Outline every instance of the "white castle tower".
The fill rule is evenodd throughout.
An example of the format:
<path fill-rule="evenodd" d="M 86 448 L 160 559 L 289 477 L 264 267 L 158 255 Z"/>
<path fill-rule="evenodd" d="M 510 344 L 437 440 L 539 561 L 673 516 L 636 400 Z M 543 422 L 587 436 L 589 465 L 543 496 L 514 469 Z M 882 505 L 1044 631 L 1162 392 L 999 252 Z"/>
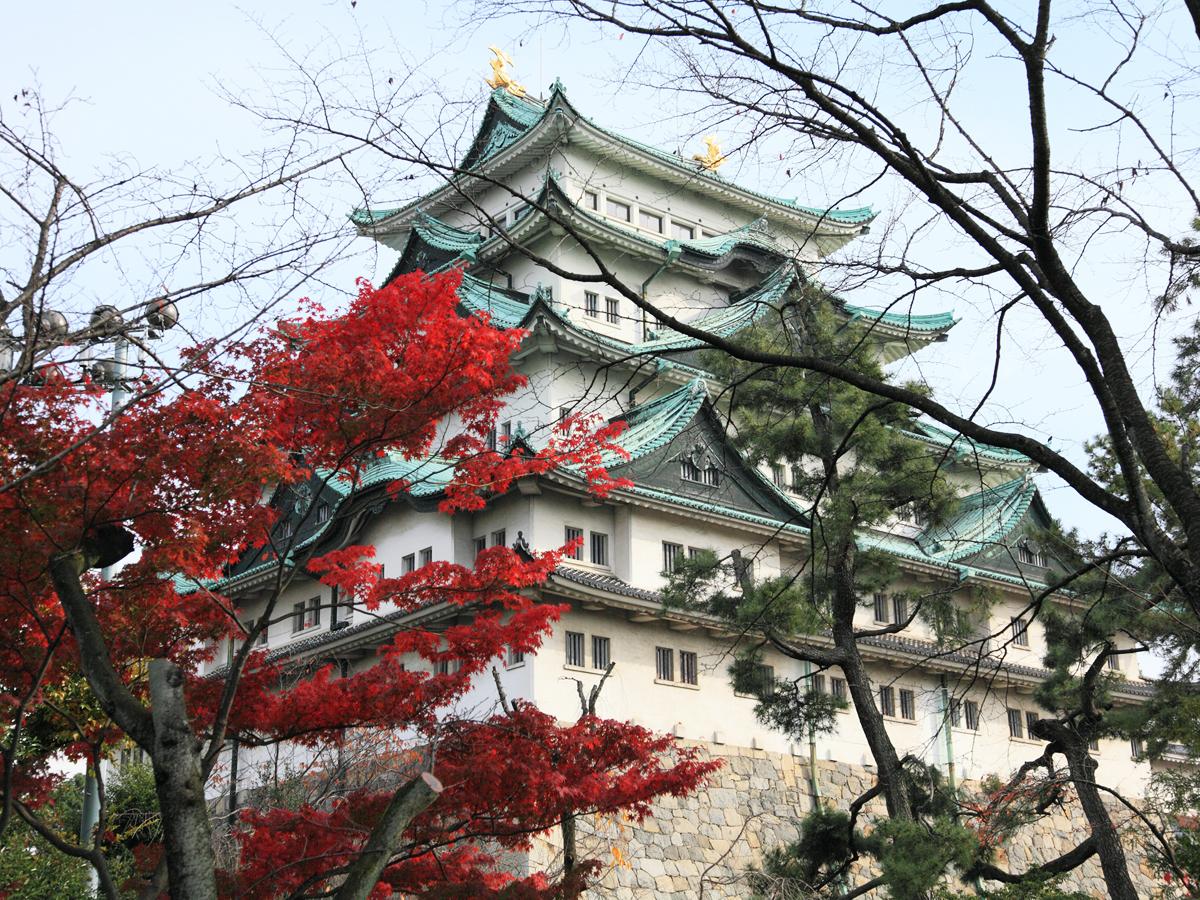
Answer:
<path fill-rule="evenodd" d="M 813 264 L 867 230 L 872 211 L 814 208 L 737 185 L 718 175 L 719 149 L 687 159 L 621 136 L 581 114 L 557 81 L 546 100 L 530 99 L 508 80 L 493 90 L 459 175 L 406 207 L 354 211 L 358 231 L 399 254 L 391 274 L 465 266 L 460 296 L 463 315 L 486 309 L 495 324 L 528 331 L 515 365 L 530 381 L 501 417 L 498 440 L 523 436 L 534 442 L 564 414 L 596 413 L 628 423 L 620 441 L 629 455 L 611 470 L 633 483 L 598 502 L 570 470 L 529 479 L 476 514 L 438 514 L 438 479 L 413 477 L 415 464 L 386 460 L 352 493 L 300 498 L 319 507 L 298 537 L 304 543 L 372 543 L 390 575 L 437 559 L 469 564 L 480 548 L 502 543 L 546 550 L 582 536 L 584 547 L 540 588 L 544 600 L 571 606 L 538 654 L 511 658 L 501 675 L 504 690 L 568 721 L 579 716 L 578 681 L 588 691 L 613 662 L 598 711 L 700 744 L 728 761 L 710 788 L 687 800 L 666 802 L 645 826 L 608 821 L 591 823 L 599 853 L 615 862 L 603 882 L 620 896 L 695 896 L 707 871 L 706 896 L 743 896 L 737 875 L 766 848 L 795 836 L 795 820 L 821 802 L 844 805 L 872 783 L 871 758 L 853 710 L 839 716 L 834 732 L 799 743 L 757 722 L 754 699 L 733 692 L 727 670 L 733 636 L 714 618 L 663 607 L 659 593 L 676 561 L 700 549 L 747 554 L 762 577 L 786 570 L 805 554 L 805 509 L 790 490 L 791 472 L 781 465 L 760 471 L 743 460 L 728 441 L 716 398 L 722 386 L 700 365 L 699 342 L 653 322 L 625 298 L 594 284 L 569 281 L 530 260 L 544 259 L 563 271 L 594 271 L 589 251 L 668 314 L 720 336 L 732 335 L 797 287 Z M 896 589 L 951 583 L 964 594 L 985 585 L 997 599 L 979 632 L 1012 634 L 998 656 L 939 652 L 925 624 L 863 641 L 897 751 L 916 754 L 961 781 L 1008 774 L 1042 750 L 1026 731 L 1034 687 L 1045 677 L 1040 626 L 1017 618 L 1055 566 L 1026 535 L 1050 520 L 1031 478 L 1035 464 L 1012 451 L 980 445 L 925 423 L 913 422 L 913 444 L 947 456 L 964 496 L 952 520 L 931 528 L 902 516 L 859 540 L 895 555 L 901 575 Z M 439 613 L 357 613 L 317 583 L 298 576 L 277 608 L 294 614 L 271 624 L 264 641 L 270 652 L 302 660 L 338 660 L 349 669 L 370 664 L 373 648 L 416 620 L 426 624 Z M 950 314 L 911 316 L 841 304 L 837 311 L 891 362 L 947 339 L 955 320 Z M 1151 770 L 1126 743 L 1098 742 L 1099 780 L 1138 795 Z M 275 564 L 247 559 L 222 584 L 250 620 Z M 887 593 L 862 604 L 863 627 L 907 617 Z M 1147 694 L 1133 655 L 1125 655 L 1117 702 L 1136 703 Z M 1024 863 L 1058 855 L 1077 835 L 1053 833 L 1029 845 Z M 767 650 L 763 659 L 776 678 L 810 678 L 805 665 Z M 400 476 L 415 481 L 411 496 L 388 502 L 382 487 Z M 254 759 L 241 757 L 234 791 L 253 790 Z M 827 671 L 813 687 L 844 695 L 845 683 Z M 490 678 L 475 689 L 481 708 L 497 701 Z M 553 837 L 530 865 L 552 865 Z M 1098 868 L 1084 868 L 1075 883 L 1095 887 Z"/>

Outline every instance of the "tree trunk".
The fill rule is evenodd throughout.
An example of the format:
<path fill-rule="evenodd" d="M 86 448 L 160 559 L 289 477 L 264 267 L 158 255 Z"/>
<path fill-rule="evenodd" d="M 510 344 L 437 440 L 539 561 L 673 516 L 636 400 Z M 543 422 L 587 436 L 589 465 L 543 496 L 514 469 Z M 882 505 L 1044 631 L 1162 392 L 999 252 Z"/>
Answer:
<path fill-rule="evenodd" d="M 154 732 L 154 744 L 151 757 L 160 812 L 163 824 L 169 888 L 172 900 L 216 900 L 215 862 L 208 809 L 205 797 L 198 742 L 189 725 L 183 693 L 183 673 L 175 664 L 166 659 L 154 659 L 149 664 L 149 681 Z"/>
<path fill-rule="evenodd" d="M 1138 895 L 1128 871 L 1127 860 L 1118 835 L 1108 811 L 1096 786 L 1094 774 L 1098 764 L 1090 755 L 1082 739 L 1075 735 L 1075 740 L 1064 742 L 1064 754 L 1067 758 L 1072 780 L 1078 794 L 1081 806 L 1088 821 L 1110 897 L 1114 900 L 1137 900 Z"/>
<path fill-rule="evenodd" d="M 878 779 L 882 789 L 889 816 L 895 819 L 913 819 L 912 810 L 900 760 L 875 701 L 868 676 L 852 639 L 848 648 L 837 642 L 835 629 L 835 641 L 845 654 L 842 668 L 856 713 L 872 756 L 878 768 Z"/>
<path fill-rule="evenodd" d="M 334 896 L 334 900 L 365 900 L 377 884 L 384 869 L 399 845 L 404 831 L 415 817 L 431 805 L 442 791 L 442 784 L 431 774 L 426 772 L 397 789 L 380 821 L 374 828 L 366 845 L 352 865 L 345 880 Z"/>

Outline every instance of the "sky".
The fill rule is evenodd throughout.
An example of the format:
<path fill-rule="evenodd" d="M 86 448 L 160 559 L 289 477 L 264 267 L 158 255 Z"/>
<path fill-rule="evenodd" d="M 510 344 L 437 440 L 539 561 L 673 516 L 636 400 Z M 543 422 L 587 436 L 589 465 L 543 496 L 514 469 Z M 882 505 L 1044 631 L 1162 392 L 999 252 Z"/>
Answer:
<path fill-rule="evenodd" d="M 564 82 L 575 105 L 600 123 L 668 149 L 696 146 L 706 124 L 691 113 L 689 97 L 651 85 L 663 60 L 634 36 L 599 35 L 518 19 L 473 24 L 459 5 L 410 1 L 210 3 L 199 4 L 89 3 L 20 4 L 8 10 L 0 42 L 0 109 L 7 118 L 22 116 L 21 89 L 36 88 L 49 105 L 67 104 L 52 119 L 61 161 L 82 179 L 121 168 L 218 179 L 278 137 L 236 102 L 260 109 L 291 105 L 304 97 L 302 70 L 320 73 L 338 87 L 343 101 L 392 77 L 413 95 L 404 113 L 408 126 L 429 130 L 442 121 L 456 136 L 470 135 L 472 110 L 481 109 L 490 44 L 512 53 L 518 78 L 534 93 L 544 93 L 556 76 Z M 1008 321 L 998 387 L 982 417 L 987 422 L 1018 423 L 1075 459 L 1102 424 L 1079 373 L 1032 315 L 1018 312 Z M 881 183 L 863 193 L 846 196 L 855 176 L 833 162 L 791 165 L 791 147 L 768 145 L 733 159 L 721 173 L 741 183 L 816 206 L 842 198 L 845 206 L 872 205 L 881 213 L 875 229 L 915 234 L 936 258 L 953 259 L 956 246 L 942 229 L 916 230 L 925 217 L 894 184 Z M 994 310 L 1003 297 L 981 294 L 922 299 L 914 312 L 933 312 L 952 307 L 961 318 L 947 343 L 930 346 L 905 371 L 929 379 L 943 400 L 969 408 L 987 386 L 996 326 Z M 1193 314 L 1188 310 L 1153 327 L 1144 284 L 1129 265 L 1139 248 L 1116 241 L 1105 261 L 1081 275 L 1117 325 L 1147 391 L 1169 362 L 1164 336 Z M 356 276 L 378 277 L 393 261 L 363 238 L 340 245 L 335 261 L 305 291 L 331 306 L 353 290 Z M 963 86 L 975 124 L 1001 153 L 1021 153 L 1021 136 L 1004 132 L 1005 114 L 1015 101 L 982 61 L 980 74 Z M 372 185 L 375 205 L 410 199 L 424 182 L 407 182 L 378 158 L 349 161 L 346 173 Z M 1051 508 L 1068 525 L 1094 535 L 1112 524 L 1048 476 L 1040 482 Z M 121 264 L 75 285 L 80 308 L 116 299 L 137 281 Z M 351 177 L 338 177 L 319 187 L 307 200 L 333 223 L 362 200 Z M 218 330 L 238 307 L 236 298 L 223 307 L 217 299 L 182 310 L 193 331 Z M 1067 150 L 1076 159 L 1106 160 L 1110 147 L 1083 139 Z M 853 302 L 879 305 L 888 302 L 888 286 L 864 287 Z M 230 240 L 254 239 L 255 229 L 271 219 L 267 209 L 260 222 L 250 215 Z M 1092 46 L 1065 47 L 1068 60 L 1086 66 Z M 877 84 L 892 76 L 881 66 Z"/>

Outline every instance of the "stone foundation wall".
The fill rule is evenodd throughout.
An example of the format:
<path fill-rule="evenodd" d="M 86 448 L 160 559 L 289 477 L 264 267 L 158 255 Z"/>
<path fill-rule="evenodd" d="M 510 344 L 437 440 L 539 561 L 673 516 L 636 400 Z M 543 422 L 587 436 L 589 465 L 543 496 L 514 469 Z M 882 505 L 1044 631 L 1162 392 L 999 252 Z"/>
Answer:
<path fill-rule="evenodd" d="M 758 750 L 700 743 L 703 752 L 726 761 L 704 789 L 684 799 L 665 798 L 655 808 L 654 815 L 641 824 L 608 817 L 593 817 L 579 821 L 579 859 L 599 858 L 607 867 L 600 881 L 587 895 L 617 898 L 728 898 L 748 896 L 745 868 L 760 861 L 764 850 L 797 838 L 796 820 L 815 807 L 808 759 Z M 1057 856 L 1073 847 L 1088 828 L 1079 807 L 1071 806 L 1028 827 L 998 853 L 997 864 L 1016 871 Z M 860 766 L 818 760 L 818 787 L 822 802 L 844 809 L 874 783 L 874 774 Z M 1139 896 L 1156 898 L 1162 886 L 1139 859 L 1140 841 L 1130 825 L 1125 844 Z M 1099 898 L 1107 896 L 1098 861 L 1094 857 L 1069 876 L 1067 886 Z M 534 868 L 554 869 L 561 847 L 557 833 L 536 847 L 531 862 Z M 879 872 L 861 863 L 852 874 L 853 883 L 861 883 Z M 882 801 L 866 805 L 864 821 L 885 815 Z M 1131 818 L 1125 809 L 1112 808 L 1114 819 L 1124 824 Z"/>

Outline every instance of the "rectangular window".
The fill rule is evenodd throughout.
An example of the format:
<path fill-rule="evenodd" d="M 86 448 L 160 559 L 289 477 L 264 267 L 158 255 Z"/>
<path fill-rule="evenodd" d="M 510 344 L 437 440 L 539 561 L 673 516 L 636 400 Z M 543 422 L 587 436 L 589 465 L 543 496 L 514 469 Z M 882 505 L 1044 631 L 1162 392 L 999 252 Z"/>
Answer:
<path fill-rule="evenodd" d="M 791 466 L 791 483 L 790 488 L 792 492 L 797 493 L 801 492 L 804 481 L 802 468 L 797 465 Z"/>
<path fill-rule="evenodd" d="M 507 546 L 506 533 L 506 529 L 499 529 L 492 532 L 490 538 L 490 545 L 503 547 Z"/>
<path fill-rule="evenodd" d="M 1039 720 L 1039 713 L 1026 711 L 1025 716 L 1026 734 L 1030 739 L 1034 739 L 1034 724 Z"/>
<path fill-rule="evenodd" d="M 901 718 L 912 721 L 916 719 L 916 713 L 915 694 L 913 690 L 907 689 L 899 689 L 900 713 Z"/>
<path fill-rule="evenodd" d="M 512 424 L 511 419 L 502 423 L 501 428 L 501 437 L 505 446 L 511 444 L 512 432 Z"/>
<path fill-rule="evenodd" d="M 321 619 L 321 598 L 318 596 L 309 599 L 305 616 L 305 628 L 309 628 L 319 626 Z"/>
<path fill-rule="evenodd" d="M 566 664 L 571 666 L 582 667 L 585 665 L 585 657 L 584 634 L 580 632 L 566 631 Z"/>
<path fill-rule="evenodd" d="M 598 566 L 609 566 L 608 538 L 608 534 L 596 532 L 590 532 L 591 552 L 591 563 Z"/>
<path fill-rule="evenodd" d="M 585 293 L 585 312 L 588 317 L 595 318 L 599 317 L 599 294 L 589 291 Z"/>
<path fill-rule="evenodd" d="M 842 678 L 835 677 L 831 679 L 831 694 L 836 699 L 844 702 L 848 701 L 848 687 L 846 681 Z"/>
<path fill-rule="evenodd" d="M 568 558 L 580 561 L 584 559 L 583 540 L 583 529 L 572 526 L 565 526 L 564 533 L 564 544 L 570 544 L 578 541 L 578 545 L 567 551 Z"/>
<path fill-rule="evenodd" d="M 610 323 L 615 324 L 619 322 L 619 298 L 605 297 L 606 311 L 606 320 Z"/>
<path fill-rule="evenodd" d="M 953 727 L 961 727 L 962 721 L 962 704 L 960 700 L 952 699 L 950 702 L 948 714 L 950 725 Z"/>
<path fill-rule="evenodd" d="M 407 574 L 415 571 L 416 565 L 416 559 L 415 554 L 408 554 L 402 557 L 402 574 Z"/>
<path fill-rule="evenodd" d="M 894 616 L 893 621 L 896 623 L 903 623 L 908 619 L 909 611 L 907 598 L 902 596 L 893 596 L 893 608 Z"/>
<path fill-rule="evenodd" d="M 811 691 L 816 694 L 823 695 L 827 693 L 826 675 L 822 674 L 817 674 L 812 676 L 812 682 Z"/>
<path fill-rule="evenodd" d="M 497 439 L 498 437 L 496 428 L 492 427 L 487 433 L 485 440 L 485 443 L 488 450 L 495 451 L 497 448 Z"/>
<path fill-rule="evenodd" d="M 699 558 L 706 552 L 704 548 L 689 546 L 687 549 L 687 556 L 689 560 L 695 560 Z"/>
<path fill-rule="evenodd" d="M 353 616 L 353 596 L 349 595 L 344 599 L 340 598 L 338 588 L 334 586 L 331 590 L 330 615 L 330 629 L 335 630 L 348 626 Z"/>
<path fill-rule="evenodd" d="M 593 635 L 592 640 L 592 666 L 594 669 L 603 670 L 607 668 L 611 661 L 611 643 L 608 637 Z"/>
<path fill-rule="evenodd" d="M 967 730 L 978 731 L 980 723 L 980 710 L 977 701 L 965 700 L 963 703 L 964 725 Z"/>
<path fill-rule="evenodd" d="M 895 692 L 893 688 L 889 686 L 884 686 L 879 689 L 879 697 L 880 711 L 883 716 L 895 717 Z"/>
<path fill-rule="evenodd" d="M 631 222 L 631 209 L 630 205 L 610 197 L 607 197 L 605 206 L 607 215 L 625 222 Z"/>
<path fill-rule="evenodd" d="M 1007 711 L 1008 724 L 1011 738 L 1024 738 L 1024 722 L 1022 713 L 1020 710 L 1009 708 Z"/>
<path fill-rule="evenodd" d="M 487 541 L 486 536 L 480 536 L 473 539 L 473 559 L 477 558 L 487 547 Z"/>
<path fill-rule="evenodd" d="M 766 694 L 772 692 L 775 687 L 775 680 L 774 669 L 772 665 L 759 664 L 756 669 L 756 693 L 761 694 Z"/>
<path fill-rule="evenodd" d="M 1142 760 L 1144 753 L 1144 747 L 1142 739 L 1135 737 L 1131 739 L 1131 758 L 1134 760 Z"/>
<path fill-rule="evenodd" d="M 656 233 L 662 233 L 663 229 L 663 220 L 662 216 L 641 208 L 639 211 L 639 223 L 641 228 L 652 231 Z"/>
<path fill-rule="evenodd" d="M 1111 670 L 1115 670 L 1119 671 L 1121 667 L 1120 662 L 1120 658 L 1118 655 L 1110 653 L 1106 659 L 1106 666 Z"/>
<path fill-rule="evenodd" d="M 696 653 L 687 651 L 680 651 L 680 681 L 686 684 L 693 685 L 698 685 L 698 662 Z"/>
<path fill-rule="evenodd" d="M 781 489 L 785 489 L 787 484 L 786 477 L 786 471 L 784 466 L 779 464 L 772 465 L 772 476 L 774 485 Z"/>
<path fill-rule="evenodd" d="M 720 482 L 720 472 L 714 465 L 708 465 L 703 471 L 702 476 L 702 480 L 705 485 L 712 486 L 719 486 Z"/>
<path fill-rule="evenodd" d="M 598 193 L 593 191 L 584 191 L 584 205 L 586 209 L 597 211 L 599 206 L 598 202 L 599 198 Z"/>
<path fill-rule="evenodd" d="M 423 567 L 432 563 L 433 559 L 433 547 L 427 547 L 419 551 L 419 556 L 418 561 L 420 566 Z"/>
<path fill-rule="evenodd" d="M 1017 617 L 1011 620 L 1011 629 L 1013 644 L 1021 646 L 1029 646 L 1028 624 L 1023 618 Z"/>
<path fill-rule="evenodd" d="M 876 622 L 881 623 L 889 623 L 889 604 L 887 595 L 883 593 L 876 593 L 874 596 L 874 617 Z"/>
<path fill-rule="evenodd" d="M 663 558 L 663 572 L 669 575 L 674 573 L 683 557 L 684 547 L 679 544 L 666 541 L 662 542 Z"/>
<path fill-rule="evenodd" d="M 558 416 L 558 421 L 561 423 L 568 419 L 571 413 L 571 407 L 567 406 L 559 407 Z"/>
<path fill-rule="evenodd" d="M 672 237 L 677 240 L 692 240 L 695 235 L 695 229 L 690 225 L 672 221 Z"/>
<path fill-rule="evenodd" d="M 328 503 L 322 502 L 318 504 L 317 511 L 317 519 L 318 523 L 325 523 L 330 519 L 331 513 L 331 509 Z"/>
<path fill-rule="evenodd" d="M 661 647 L 656 647 L 656 678 L 661 681 L 674 681 L 674 653 L 673 649 Z"/>
<path fill-rule="evenodd" d="M 509 646 L 507 656 L 507 667 L 514 667 L 523 664 L 525 660 L 525 653 Z"/>
<path fill-rule="evenodd" d="M 701 471 L 696 463 L 690 457 L 684 457 L 681 461 L 681 478 L 686 481 L 701 482 Z"/>
<path fill-rule="evenodd" d="M 461 660 L 448 658 L 444 658 L 437 661 L 436 666 L 437 675 L 446 675 L 455 674 L 459 672 L 461 668 Z"/>

